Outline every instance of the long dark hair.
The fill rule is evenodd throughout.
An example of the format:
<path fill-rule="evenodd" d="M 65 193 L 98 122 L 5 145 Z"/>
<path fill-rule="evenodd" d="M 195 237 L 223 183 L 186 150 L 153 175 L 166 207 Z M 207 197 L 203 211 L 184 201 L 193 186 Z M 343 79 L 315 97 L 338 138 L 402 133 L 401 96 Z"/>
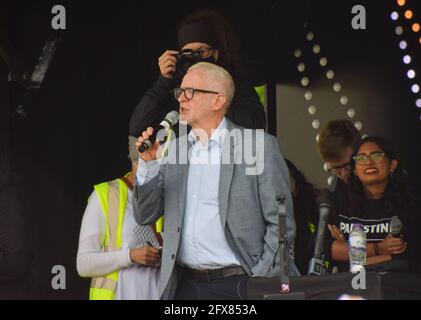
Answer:
<path fill-rule="evenodd" d="M 305 223 L 311 222 L 316 225 L 318 222 L 318 209 L 317 196 L 318 192 L 313 185 L 308 181 L 303 173 L 289 160 L 285 159 L 287 165 L 291 176 L 292 176 L 295 181 L 296 187 L 296 194 L 293 198 L 294 210 L 295 217 L 297 221 L 305 219 Z"/>
<path fill-rule="evenodd" d="M 408 178 L 408 174 L 402 169 L 402 165 L 392 144 L 384 138 L 376 136 L 363 138 L 354 152 L 351 162 L 351 174 L 348 186 L 349 208 L 353 210 L 361 208 L 366 197 L 363 186 L 359 178 L 354 174 L 355 164 L 354 157 L 358 152 L 362 145 L 370 142 L 376 144 L 386 155 L 389 161 L 396 160 L 398 161 L 398 165 L 393 173 L 389 175 L 388 181 L 383 198 L 387 210 L 391 213 L 400 213 L 403 207 L 411 203 L 411 199 Z"/>
<path fill-rule="evenodd" d="M 202 23 L 210 26 L 214 32 L 216 44 L 216 49 L 218 49 L 219 53 L 217 64 L 232 72 L 238 73 L 241 68 L 239 56 L 240 42 L 234 29 L 223 15 L 217 11 L 210 9 L 203 9 L 193 13 L 182 20 L 178 27 L 178 31 L 183 26 L 194 23 Z"/>

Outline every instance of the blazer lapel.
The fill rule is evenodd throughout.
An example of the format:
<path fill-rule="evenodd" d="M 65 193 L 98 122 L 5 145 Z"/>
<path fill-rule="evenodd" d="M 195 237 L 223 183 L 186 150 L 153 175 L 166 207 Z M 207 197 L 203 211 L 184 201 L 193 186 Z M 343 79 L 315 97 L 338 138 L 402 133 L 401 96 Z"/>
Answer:
<path fill-rule="evenodd" d="M 181 137 L 179 141 L 179 147 L 178 160 L 179 162 L 177 166 L 178 170 L 177 171 L 177 179 L 178 185 L 177 183 L 178 195 L 178 208 L 179 212 L 178 221 L 180 221 L 180 225 L 182 225 L 186 206 L 187 185 L 188 179 L 189 160 L 188 153 L 190 150 L 190 144 L 187 139 L 187 137 Z"/>
<path fill-rule="evenodd" d="M 228 208 L 229 193 L 231 185 L 233 175 L 234 167 L 234 155 L 235 145 L 238 139 L 234 139 L 233 142 L 229 133 L 233 128 L 231 123 L 227 118 L 227 125 L 228 133 L 224 140 L 223 146 L 222 153 L 227 152 L 230 154 L 229 159 L 230 159 L 229 163 L 225 164 L 221 162 L 220 174 L 219 183 L 218 194 L 219 208 L 221 223 L 222 227 L 225 228 L 227 218 Z"/>

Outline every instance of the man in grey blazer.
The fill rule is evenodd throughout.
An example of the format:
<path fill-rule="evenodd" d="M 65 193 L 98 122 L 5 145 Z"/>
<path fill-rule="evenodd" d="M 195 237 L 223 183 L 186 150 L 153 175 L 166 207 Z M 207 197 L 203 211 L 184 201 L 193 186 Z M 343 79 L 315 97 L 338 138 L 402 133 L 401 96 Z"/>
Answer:
<path fill-rule="evenodd" d="M 165 213 L 163 238 L 164 242 L 162 258 L 160 292 L 162 299 L 246 299 L 247 277 L 274 277 L 279 271 L 277 197 L 284 196 L 287 210 L 287 229 L 288 243 L 292 242 L 295 236 L 295 228 L 288 170 L 280 151 L 275 137 L 258 130 L 245 129 L 237 126 L 224 117 L 234 94 L 234 83 L 229 73 L 221 67 L 208 63 L 198 63 L 189 69 L 179 88 L 174 89 L 174 93 L 180 104 L 180 120 L 192 128 L 190 132 L 171 142 L 167 157 L 158 157 L 160 145 L 158 141 L 148 150 L 140 154 L 139 166 L 136 177 L 137 181 L 133 201 L 136 221 L 141 225 L 151 224 Z M 154 132 L 149 127 L 137 141 L 138 147 Z M 299 274 L 292 260 L 289 271 L 294 275 Z"/>

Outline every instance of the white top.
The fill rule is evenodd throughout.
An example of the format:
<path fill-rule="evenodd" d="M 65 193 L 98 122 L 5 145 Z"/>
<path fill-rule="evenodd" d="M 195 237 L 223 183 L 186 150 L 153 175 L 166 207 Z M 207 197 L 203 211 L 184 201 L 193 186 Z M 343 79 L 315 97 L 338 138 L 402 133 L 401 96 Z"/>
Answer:
<path fill-rule="evenodd" d="M 131 262 L 129 253 L 131 248 L 136 248 L 136 243 L 133 233 L 136 223 L 134 219 L 132 203 L 132 191 L 128 190 L 126 210 L 123 224 L 122 239 L 122 249 L 114 252 L 101 252 L 101 247 L 106 235 L 106 225 L 104 215 L 96 192 L 94 191 L 88 200 L 88 204 L 83 217 L 79 241 L 79 246 L 77 256 L 77 270 L 80 276 L 85 277 L 92 277 L 103 276 L 120 269 L 118 282 L 115 293 L 115 300 L 132 300 L 159 299 L 158 293 L 159 269 L 140 266 Z"/>

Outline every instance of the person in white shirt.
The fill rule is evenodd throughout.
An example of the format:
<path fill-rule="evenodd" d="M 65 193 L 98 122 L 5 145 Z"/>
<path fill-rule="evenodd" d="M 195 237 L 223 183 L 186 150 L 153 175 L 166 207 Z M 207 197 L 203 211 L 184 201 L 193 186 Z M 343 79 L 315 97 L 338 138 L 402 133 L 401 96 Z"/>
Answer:
<path fill-rule="evenodd" d="M 97 185 L 90 197 L 82 220 L 77 257 L 77 270 L 80 276 L 93 278 L 90 294 L 90 299 L 113 299 L 117 300 L 152 299 L 158 299 L 159 268 L 161 261 L 160 255 L 162 239 L 152 226 L 139 226 L 134 219 L 132 201 L 132 192 L 134 181 L 134 174 L 137 170 L 138 154 L 135 145 L 136 139 L 129 136 L 129 155 L 132 165 L 132 171 L 123 178 Z M 112 228 L 112 206 L 110 196 L 102 190 L 110 191 L 111 195 L 116 194 L 127 199 L 125 208 L 120 205 L 115 206 L 115 217 L 119 216 L 117 211 L 121 211 L 122 223 Z M 116 192 L 112 193 L 113 183 L 120 189 L 120 193 Z M 143 235 L 142 240 L 135 236 Z M 115 235 L 114 237 L 112 229 L 116 229 Z"/>

